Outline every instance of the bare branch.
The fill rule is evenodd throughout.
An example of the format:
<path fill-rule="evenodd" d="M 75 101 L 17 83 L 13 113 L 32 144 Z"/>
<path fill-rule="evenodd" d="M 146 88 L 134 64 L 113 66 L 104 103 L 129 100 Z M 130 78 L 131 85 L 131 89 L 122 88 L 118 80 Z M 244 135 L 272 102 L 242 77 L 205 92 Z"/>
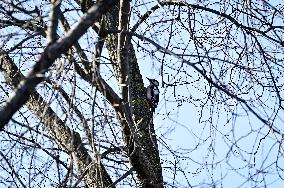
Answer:
<path fill-rule="evenodd" d="M 206 79 L 204 80 L 206 80 L 216 88 L 221 91 L 222 91 L 228 95 L 229 96 L 244 104 L 248 110 L 252 113 L 263 123 L 268 126 L 271 131 L 276 133 L 280 135 L 282 135 L 283 134 L 267 120 L 266 120 L 259 115 L 247 102 L 247 101 L 230 92 L 230 91 L 226 89 L 226 86 L 218 84 L 219 83 L 214 82 L 211 78 L 206 75 L 206 73 L 199 68 L 198 69 L 197 65 L 186 60 L 181 56 L 159 45 L 159 44 L 152 40 L 146 37 L 136 34 L 137 33 L 128 32 L 129 34 L 134 36 L 140 39 L 140 40 L 144 40 L 150 43 L 156 47 L 158 51 L 171 55 L 176 58 L 189 65 L 192 67 Z"/>
<path fill-rule="evenodd" d="M 52 6 L 50 14 L 50 24 L 48 28 L 47 35 L 48 33 L 48 43 L 54 43 L 56 41 L 57 33 L 56 33 L 58 25 L 58 21 L 60 14 L 60 10 L 61 0 L 53 0 L 52 2 Z"/>
<path fill-rule="evenodd" d="M 88 184 L 92 185 L 94 181 L 100 179 L 100 173 L 102 173 L 102 183 L 106 186 L 112 183 L 111 179 L 106 171 L 104 167 L 99 161 L 99 165 L 100 169 L 96 170 L 96 165 L 98 164 L 92 162 L 93 160 L 85 147 L 79 134 L 65 125 L 65 124 L 45 101 L 40 95 L 39 93 L 34 90 L 30 90 L 30 97 L 27 102 L 26 105 L 37 117 L 41 119 L 44 124 L 48 129 L 50 133 L 60 147 L 72 153 L 76 160 L 75 161 L 79 167 L 80 170 L 84 170 L 82 178 L 85 178 Z M 18 69 L 14 64 L 8 55 L 2 54 L 0 57 L 0 70 L 2 70 L 8 83 L 13 87 L 16 87 L 17 83 L 24 78 Z M 13 80 L 9 79 L 13 77 Z"/>
<path fill-rule="evenodd" d="M 17 110 L 27 101 L 30 94 L 30 90 L 31 90 L 39 83 L 44 80 L 44 74 L 57 58 L 62 54 L 66 52 L 86 31 L 92 24 L 100 18 L 103 13 L 116 3 L 116 0 L 106 0 L 104 1 L 100 1 L 90 9 L 86 15 L 82 17 L 82 18 L 74 28 L 67 33 L 65 37 L 54 43 L 50 45 L 46 48 L 37 62 L 25 80 L 20 83 L 16 91 L 6 103 L 5 105 L 1 107 L 0 112 L 0 130 L 2 130 L 5 125 L 10 119 Z"/>
<path fill-rule="evenodd" d="M 284 41 L 282 40 L 276 39 L 268 35 L 267 34 L 268 31 L 272 29 L 279 28 L 284 29 L 284 27 L 282 26 L 272 26 L 265 31 L 262 31 L 257 28 L 252 28 L 254 27 L 247 26 L 239 22 L 233 17 L 229 15 L 213 9 L 203 6 L 195 4 L 191 4 L 186 2 L 176 1 L 169 0 L 161 2 L 154 6 L 141 17 L 136 24 L 132 27 L 131 32 L 135 32 L 141 23 L 142 23 L 153 13 L 158 9 L 163 7 L 164 6 L 176 5 L 181 6 L 185 6 L 191 8 L 203 10 L 220 16 L 227 19 L 233 23 L 235 25 L 243 29 L 251 32 L 255 32 L 260 34 L 268 39 L 273 41 L 279 44 L 283 47 L 284 47 Z"/>
<path fill-rule="evenodd" d="M 117 184 L 124 179 L 134 171 L 134 169 L 132 166 L 128 171 L 119 178 L 114 182 L 110 185 L 109 184 L 108 188 L 112 188 Z"/>

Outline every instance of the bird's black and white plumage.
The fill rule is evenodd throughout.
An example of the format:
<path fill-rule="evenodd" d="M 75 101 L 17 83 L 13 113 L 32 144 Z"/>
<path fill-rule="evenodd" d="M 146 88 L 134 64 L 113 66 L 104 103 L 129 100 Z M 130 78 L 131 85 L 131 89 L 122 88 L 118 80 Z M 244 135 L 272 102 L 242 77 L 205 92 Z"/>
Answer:
<path fill-rule="evenodd" d="M 159 101 L 159 88 L 158 90 L 159 82 L 157 80 L 153 79 L 146 78 L 149 80 L 150 84 L 147 88 L 147 97 L 150 110 L 150 111 L 154 113 L 155 111 L 155 107 L 156 109 Z"/>

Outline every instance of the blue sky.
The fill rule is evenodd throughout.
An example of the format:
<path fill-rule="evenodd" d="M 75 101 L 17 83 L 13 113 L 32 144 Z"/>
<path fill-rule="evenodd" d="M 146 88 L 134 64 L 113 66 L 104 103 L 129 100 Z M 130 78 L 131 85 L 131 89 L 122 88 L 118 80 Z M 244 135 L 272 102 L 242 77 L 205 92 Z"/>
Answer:
<path fill-rule="evenodd" d="M 160 87 L 161 99 L 154 119 L 156 131 L 159 138 L 161 153 L 161 159 L 164 169 L 164 180 L 179 187 L 188 187 L 187 181 L 193 186 L 206 188 L 215 183 L 217 187 L 260 187 L 267 183 L 269 188 L 280 187 L 284 182 L 279 179 L 278 172 L 283 176 L 282 171 L 277 171 L 275 162 L 278 158 L 278 165 L 283 168 L 282 148 L 278 145 L 283 141 L 276 135 L 268 132 L 268 127 L 262 124 L 258 119 L 239 103 L 234 100 L 226 98 L 224 94 L 213 89 L 212 92 L 216 92 L 213 98 L 205 104 L 210 86 L 193 68 L 188 65 L 182 64 L 180 60 L 161 53 L 153 46 L 134 37 L 133 40 L 145 48 L 136 48 L 138 62 L 145 85 L 149 84 L 146 77 L 155 78 L 161 82 L 161 63 L 164 62 L 163 75 L 163 81 L 169 84 L 176 84 L 176 87 Z M 171 13 L 169 8 L 165 7 L 156 12 L 139 27 L 137 33 L 151 38 L 165 48 L 168 44 L 169 25 L 172 24 L 172 29 L 177 31 L 169 44 L 168 48 L 178 53 L 183 53 L 178 47 L 186 48 L 186 55 L 194 55 L 194 44 L 189 35 L 179 22 L 175 21 L 171 22 L 170 19 L 176 18 L 176 13 Z M 272 95 L 267 91 L 262 98 L 266 104 L 257 103 L 255 107 L 257 112 L 267 117 L 273 108 L 275 102 Z M 156 1 L 131 1 L 132 5 L 136 4 L 141 15 L 158 2 Z M 114 77 L 110 77 L 113 73 L 109 65 L 104 65 L 102 69 L 104 78 L 118 91 L 117 84 Z M 96 35 L 92 31 L 80 39 L 80 43 L 88 50 L 95 46 L 91 41 L 96 39 Z M 87 95 L 82 94 L 86 91 L 93 95 L 95 90 L 90 89 L 88 84 L 81 84 L 82 91 L 76 91 L 80 97 L 80 100 L 90 102 Z M 212 63 L 212 70 L 221 74 L 220 61 L 209 62 L 203 58 L 205 69 L 209 70 L 208 65 Z M 210 38 L 199 48 L 203 49 L 202 53 L 208 49 L 210 41 L 213 45 L 222 44 L 222 40 Z M 223 73 L 237 83 L 241 81 L 237 78 L 246 79 L 243 72 L 236 71 L 231 75 Z M 207 21 L 216 21 L 215 17 L 204 12 L 197 17 L 198 22 L 202 18 L 207 18 Z M 213 29 L 209 27 L 207 32 L 213 35 L 217 30 L 221 32 L 228 22 L 223 22 L 220 26 Z M 275 120 L 275 124 L 281 131 L 283 122 L 281 118 L 283 110 Z M 253 65 L 258 65 L 257 58 L 243 59 L 243 64 L 249 67 L 249 61 L 255 61 Z M 240 32 L 234 32 L 236 41 L 242 43 L 243 39 Z M 264 45 L 274 50 L 282 51 L 271 44 L 262 39 Z M 237 57 L 236 52 L 229 49 L 228 53 L 232 60 Z M 219 54 L 212 52 L 208 54 L 218 58 L 225 56 L 225 52 Z M 229 88 L 235 88 L 228 78 L 223 80 Z M 281 1 L 270 1 L 274 7 L 280 7 Z M 218 10 L 222 8 L 217 4 L 211 6 L 207 0 L 209 7 Z M 71 12 L 72 20 L 76 21 L 79 15 Z M 200 59 L 184 56 L 194 62 L 198 62 Z M 66 84 L 65 88 L 71 92 L 73 88 Z M 161 19 L 170 21 L 165 24 L 160 24 Z M 56 96 L 54 95 L 48 99 L 56 102 Z M 246 95 L 241 97 L 250 97 L 254 94 L 250 93 Z M 132 25 L 138 20 L 133 16 Z M 263 92 L 258 88 L 253 88 L 259 93 Z M 196 33 L 196 36 L 203 37 L 202 33 Z M 276 20 L 279 24 L 283 24 L 283 20 Z M 251 41 L 248 50 L 253 49 Z M 283 76 L 278 82 L 283 84 Z M 249 84 L 249 80 L 245 80 L 244 85 Z M 104 101 L 98 100 L 97 102 L 103 105 Z M 183 9 L 184 18 L 186 18 L 185 9 Z M 81 108 L 90 108 L 82 104 Z M 239 1 L 223 1 L 235 3 Z M 266 181 L 258 183 L 262 178 Z M 107 57 L 107 51 L 102 54 Z M 196 28 L 203 29 L 197 24 Z M 61 105 L 54 105 L 55 109 Z M 174 177 L 178 181 L 171 181 Z M 178 171 L 175 177 L 174 170 Z M 233 69 L 228 64 L 228 69 Z M 175 163 L 177 168 L 173 169 Z M 61 84 L 66 83 L 62 80 Z M 30 61 L 35 62 L 32 58 Z M 267 114 L 262 111 L 266 110 Z M 200 107 L 204 104 L 204 108 Z"/>
<path fill-rule="evenodd" d="M 204 92 L 209 87 L 206 82 L 196 81 L 200 77 L 193 69 L 188 66 L 182 66 L 182 71 L 178 72 L 178 68 L 181 64 L 179 60 L 167 56 L 163 57 L 162 53 L 156 52 L 154 47 L 149 44 L 147 49 L 152 49 L 157 57 L 138 55 L 139 64 L 142 75 L 162 80 L 160 73 L 162 60 L 166 65 L 176 67 L 176 70 L 164 68 L 164 81 L 174 85 L 175 81 L 179 83 L 187 82 L 196 80 L 192 84 L 177 86 L 174 91 L 173 87 L 165 89 L 161 88 L 162 96 L 155 119 L 155 123 L 156 129 L 163 145 L 164 140 L 170 148 L 178 154 L 177 151 L 182 152 L 178 155 L 185 157 L 182 159 L 178 159 L 169 154 L 171 157 L 164 157 L 169 160 L 163 166 L 173 166 L 169 161 L 179 161 L 179 164 L 186 174 L 191 185 L 197 185 L 201 183 L 212 183 L 216 181 L 218 187 L 261 187 L 266 184 L 269 187 L 280 187 L 283 183 L 277 173 L 281 176 L 284 175 L 277 170 L 275 161 L 278 161 L 277 165 L 284 166 L 283 160 L 278 155 L 281 150 L 278 143 L 281 139 L 278 134 L 268 133 L 268 127 L 259 120 L 243 106 L 234 100 L 228 100 L 227 104 L 219 103 L 217 98 L 215 104 L 207 105 L 202 111 L 199 105 L 206 97 Z M 160 17 L 155 17 L 158 15 L 163 15 L 165 20 L 176 17 L 166 13 L 166 8 L 146 21 L 144 33 L 142 23 L 141 33 L 148 35 L 154 36 L 155 42 L 159 41 L 161 46 L 166 47 L 168 38 L 167 33 L 155 34 L 162 29 L 158 26 L 151 30 L 147 29 L 149 24 L 157 22 Z M 273 94 L 268 91 L 261 97 L 265 104 L 257 103 L 252 103 L 258 113 L 265 117 L 269 117 L 272 112 L 275 102 L 273 98 Z M 281 130 L 283 122 L 281 118 L 283 112 L 279 112 L 279 116 L 274 119 L 274 126 Z M 177 33 L 176 41 L 182 40 L 187 41 L 189 37 L 187 33 Z M 177 177 L 180 183 L 186 186 L 186 178 L 182 173 L 178 173 Z M 241 73 L 236 72 L 234 76 L 235 81 L 239 83 L 239 77 L 244 78 L 244 85 L 246 82 L 246 77 Z M 231 31 L 236 33 L 236 41 L 243 42 L 243 37 L 240 32 Z M 280 7 L 281 1 L 273 1 L 271 5 L 275 7 Z M 165 176 L 174 177 L 169 170 L 164 169 Z M 180 99 L 185 99 L 181 106 L 176 102 L 172 102 Z M 232 58 L 237 57 L 233 50 L 228 52 Z M 250 94 L 241 96 L 248 100 L 253 95 L 249 93 Z M 261 39 L 264 46 L 269 46 L 265 39 Z M 212 5 L 208 7 L 219 10 L 218 6 Z M 228 87 L 233 87 L 231 82 L 227 81 Z M 255 91 L 260 92 L 259 88 L 254 87 Z M 281 20 L 276 20 L 275 22 L 281 24 Z M 216 63 L 213 68 L 219 69 Z M 222 100 L 222 92 L 218 95 Z M 164 150 L 160 150 L 165 153 L 170 153 Z M 244 58 L 244 66 L 247 63 Z M 284 81 L 280 78 L 279 83 Z M 219 30 L 223 29 L 221 24 Z M 256 65 L 258 62 L 252 62 Z M 203 13 L 205 17 L 207 13 Z M 177 53 L 176 49 L 172 48 Z"/>

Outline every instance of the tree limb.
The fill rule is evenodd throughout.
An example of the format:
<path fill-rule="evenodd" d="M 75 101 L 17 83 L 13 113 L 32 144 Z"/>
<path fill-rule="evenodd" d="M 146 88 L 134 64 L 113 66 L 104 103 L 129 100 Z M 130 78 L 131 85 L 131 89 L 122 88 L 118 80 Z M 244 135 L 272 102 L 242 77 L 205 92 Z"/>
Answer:
<path fill-rule="evenodd" d="M 0 129 L 1 131 L 11 118 L 16 111 L 28 100 L 31 90 L 39 83 L 44 80 L 44 74 L 53 63 L 53 62 L 70 48 L 87 30 L 91 25 L 101 17 L 103 13 L 104 13 L 118 1 L 116 0 L 102 0 L 92 7 L 81 19 L 74 28 L 67 33 L 65 37 L 46 47 L 46 48 L 30 72 L 25 80 L 21 81 L 17 89 L 13 94 L 0 109 Z"/>
<path fill-rule="evenodd" d="M 94 163 L 93 159 L 92 159 L 84 145 L 79 134 L 65 125 L 65 124 L 45 101 L 40 95 L 39 93 L 34 90 L 30 90 L 30 96 L 26 104 L 30 111 L 34 113 L 44 124 L 59 146 L 65 150 L 73 154 L 76 163 L 79 168 L 78 168 L 86 181 L 87 185 L 92 185 L 96 182 L 103 182 L 102 187 L 112 184 L 112 181 L 106 170 L 100 161 L 99 164 Z M 13 87 L 16 87 L 20 80 L 24 79 L 24 77 L 13 62 L 11 58 L 6 54 L 2 54 L 0 57 L 0 69 L 4 74 L 7 83 Z M 93 164 L 90 166 L 88 165 Z"/>

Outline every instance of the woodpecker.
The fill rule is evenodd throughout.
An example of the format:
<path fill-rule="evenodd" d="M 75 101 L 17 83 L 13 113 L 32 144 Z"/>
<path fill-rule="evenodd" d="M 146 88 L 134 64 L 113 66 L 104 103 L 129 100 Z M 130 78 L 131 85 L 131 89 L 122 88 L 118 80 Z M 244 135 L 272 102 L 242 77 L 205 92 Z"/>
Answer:
<path fill-rule="evenodd" d="M 155 107 L 156 109 L 159 101 L 159 88 L 158 90 L 159 82 L 157 80 L 153 79 L 146 78 L 149 80 L 150 84 L 147 88 L 147 96 L 148 102 L 150 109 L 150 111 L 154 113 L 155 111 Z"/>

